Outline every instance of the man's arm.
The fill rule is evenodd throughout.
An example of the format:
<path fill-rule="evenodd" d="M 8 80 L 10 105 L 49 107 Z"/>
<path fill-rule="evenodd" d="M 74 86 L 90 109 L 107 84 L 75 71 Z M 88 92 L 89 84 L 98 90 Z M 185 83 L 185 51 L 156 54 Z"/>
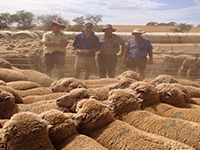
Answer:
<path fill-rule="evenodd" d="M 149 64 L 153 64 L 153 53 L 152 49 L 148 51 L 149 58 L 148 63 Z"/>

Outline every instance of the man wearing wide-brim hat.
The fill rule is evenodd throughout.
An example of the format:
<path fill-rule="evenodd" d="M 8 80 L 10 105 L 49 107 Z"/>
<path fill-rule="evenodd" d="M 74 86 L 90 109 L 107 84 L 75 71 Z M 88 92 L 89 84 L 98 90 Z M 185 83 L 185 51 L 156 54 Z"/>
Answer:
<path fill-rule="evenodd" d="M 145 32 L 138 28 L 133 30 L 132 35 L 134 35 L 134 38 L 131 39 L 127 42 L 126 49 L 124 57 L 124 62 L 129 69 L 135 71 L 136 69 L 137 68 L 140 75 L 143 80 L 145 77 L 145 71 L 147 63 L 147 53 L 149 56 L 148 64 L 152 64 L 153 62 L 153 52 L 152 50 L 153 48 L 151 44 L 149 39 L 142 37 L 142 33 L 143 35 Z"/>
<path fill-rule="evenodd" d="M 106 78 L 107 76 L 107 71 L 108 73 L 108 77 L 110 78 L 114 78 L 115 76 L 117 64 L 117 57 L 121 57 L 123 55 L 125 48 L 125 42 L 117 35 L 112 33 L 116 31 L 117 30 L 113 28 L 111 24 L 106 24 L 101 31 L 105 33 L 99 37 L 100 43 L 100 49 L 97 60 L 98 60 L 99 72 L 100 79 L 101 78 Z"/>
<path fill-rule="evenodd" d="M 53 22 L 50 27 L 51 27 L 51 31 L 49 32 L 47 32 L 43 35 L 42 42 L 44 46 L 44 61 L 46 68 L 46 72 L 51 78 L 52 76 L 52 72 L 54 65 L 56 65 L 58 72 L 58 79 L 63 78 L 64 76 L 64 71 L 65 59 L 66 47 L 68 43 L 68 39 L 67 35 L 60 31 L 65 28 L 65 24 L 64 26 L 59 20 L 54 22 Z"/>

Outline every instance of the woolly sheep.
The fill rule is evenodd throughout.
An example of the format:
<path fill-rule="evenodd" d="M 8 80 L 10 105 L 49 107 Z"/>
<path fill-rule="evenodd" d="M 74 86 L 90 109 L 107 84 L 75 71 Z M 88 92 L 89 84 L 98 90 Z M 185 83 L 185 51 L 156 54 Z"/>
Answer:
<path fill-rule="evenodd" d="M 64 107 L 65 106 L 61 107 L 57 106 L 56 102 L 55 100 L 43 101 L 37 102 L 30 104 L 15 104 L 15 101 L 13 95 L 10 94 L 10 93 L 2 91 L 1 93 L 5 92 L 4 93 L 6 94 L 1 94 L 2 98 L 3 97 L 0 102 L 0 119 L 8 119 L 12 117 L 14 113 L 15 114 L 21 112 L 28 111 L 35 112 L 33 113 L 38 113 L 38 114 L 44 111 L 47 111 L 53 109 L 58 109 L 63 111 L 67 111 L 68 113 L 68 108 Z"/>
<path fill-rule="evenodd" d="M 78 133 L 76 124 L 72 119 L 68 117 L 62 112 L 58 110 L 51 110 L 44 112 L 39 115 L 41 118 L 48 122 L 51 126 L 49 129 L 49 136 L 53 144 L 56 149 L 68 150 L 81 149 L 97 149 L 106 150 L 106 149 L 94 140 L 84 135 L 82 135 Z M 83 142 L 78 140 L 80 140 L 81 139 L 84 138 Z"/>
<path fill-rule="evenodd" d="M 22 102 L 23 100 L 23 104 L 27 104 L 41 101 L 50 100 L 56 99 L 62 96 L 67 94 L 67 92 L 59 92 L 55 93 L 51 93 L 42 95 L 31 95 L 24 97 L 23 96 Z"/>
<path fill-rule="evenodd" d="M 148 111 L 143 110 L 139 110 L 138 103 L 134 98 L 134 96 L 126 90 L 123 90 L 119 89 L 117 90 L 112 90 L 109 94 L 109 99 L 108 99 L 112 107 L 111 111 L 115 118 L 123 121 L 128 123 L 133 126 L 141 130 L 166 137 L 175 140 L 189 145 L 197 149 L 199 149 L 200 148 L 200 144 L 199 140 L 200 134 L 199 130 L 200 126 L 199 123 L 196 123 L 177 118 L 171 118 L 161 117 L 152 113 Z"/>
<path fill-rule="evenodd" d="M 170 75 L 158 75 L 160 76 L 156 77 L 153 81 L 149 82 L 155 86 L 162 83 L 178 83 L 178 80 L 172 76 Z"/>
<path fill-rule="evenodd" d="M 52 93 L 52 91 L 50 87 L 38 87 L 36 88 L 24 90 L 16 90 L 17 92 L 22 98 L 27 96 L 34 95 L 41 95 L 48 94 Z"/>
<path fill-rule="evenodd" d="M 118 76 L 118 80 L 120 80 L 122 78 L 129 78 L 134 79 L 138 81 L 142 81 L 142 79 L 139 74 L 134 71 L 130 70 L 124 72 Z"/>
<path fill-rule="evenodd" d="M 39 87 L 43 87 L 41 85 L 35 82 L 31 81 L 14 81 L 10 82 L 7 82 L 7 86 L 9 86 L 16 90 L 25 90 L 34 88 Z"/>
<path fill-rule="evenodd" d="M 8 61 L 4 59 L 1 59 L 0 57 L 0 68 L 3 68 L 12 69 L 12 64 Z"/>
<path fill-rule="evenodd" d="M 23 103 L 22 98 L 18 92 L 12 88 L 8 86 L 4 86 L 0 85 L 0 89 L 2 89 L 8 92 L 9 93 L 10 93 L 14 96 L 15 100 L 15 103 Z"/>
<path fill-rule="evenodd" d="M 137 81 L 137 80 L 130 78 L 120 78 L 120 80 L 118 81 L 119 82 L 110 86 L 110 90 L 115 89 L 123 89 L 127 88 L 133 83 Z"/>
<path fill-rule="evenodd" d="M 200 123 L 200 114 L 199 110 L 190 108 L 179 108 L 168 104 L 162 103 L 160 103 L 159 99 L 159 95 L 155 87 L 153 86 L 149 83 L 143 84 L 143 82 L 137 82 L 137 84 L 133 83 L 132 86 L 137 88 L 131 88 L 133 95 L 137 98 L 141 100 L 142 100 L 141 107 L 141 109 L 149 111 L 160 116 L 167 117 L 172 117 L 174 114 L 179 113 L 181 114 L 182 119 L 195 122 Z M 133 84 L 137 85 L 138 86 L 133 86 L 135 85 Z M 150 84 L 149 85 L 149 86 L 146 85 Z M 178 117 L 177 115 L 176 118 Z M 145 85 L 147 86 L 144 86 Z M 147 92 L 144 92 L 145 91 Z"/>
<path fill-rule="evenodd" d="M 47 123 L 35 114 L 31 112 L 23 112 L 13 115 L 12 117 L 9 121 L 4 124 L 3 129 L 4 136 L 3 137 L 5 144 L 9 150 L 28 150 L 26 149 L 33 150 L 55 150 L 55 149 L 50 140 L 48 134 L 48 128 Z"/>
<path fill-rule="evenodd" d="M 77 102 L 83 99 L 95 98 L 99 98 L 97 96 L 88 90 L 84 88 L 79 88 L 77 89 L 72 90 L 67 94 L 62 96 L 56 99 L 56 102 L 58 106 L 64 106 L 70 108 L 71 113 L 72 112 L 75 112 L 75 107 L 76 109 Z"/>
<path fill-rule="evenodd" d="M 141 101 L 141 108 L 143 108 L 159 102 L 160 101 L 159 99 L 159 95 L 156 90 L 156 89 L 153 85 L 146 82 L 140 81 L 138 81 L 130 85 L 129 89 L 132 90 L 132 93 L 135 97 L 136 98 Z"/>
<path fill-rule="evenodd" d="M 86 84 L 88 88 L 96 88 L 106 86 L 112 85 L 118 82 L 118 79 L 114 78 L 102 78 L 100 79 L 95 79 L 83 80 L 83 84 L 84 82 Z"/>
<path fill-rule="evenodd" d="M 73 78 L 63 78 L 59 80 L 54 82 L 51 84 L 52 90 L 54 92 L 68 92 L 72 90 L 72 89 L 79 88 L 87 88 L 87 85 L 82 82 L 81 80 Z"/>
<path fill-rule="evenodd" d="M 7 85 L 5 84 L 7 83 L 2 80 L 0 80 L 0 85 Z"/>
<path fill-rule="evenodd" d="M 112 150 L 133 149 L 131 148 L 140 149 L 185 149 L 183 148 L 189 149 L 193 149 L 193 148 L 189 146 L 179 142 L 172 140 L 153 134 L 142 131 L 124 122 L 118 120 L 114 120 L 113 116 L 111 114 L 106 106 L 101 104 L 101 103 L 93 99 L 88 99 L 90 100 L 82 100 L 78 102 L 77 109 L 77 114 L 75 120 L 78 124 L 80 128 L 80 131 L 87 135 L 91 137 L 108 149 Z"/>

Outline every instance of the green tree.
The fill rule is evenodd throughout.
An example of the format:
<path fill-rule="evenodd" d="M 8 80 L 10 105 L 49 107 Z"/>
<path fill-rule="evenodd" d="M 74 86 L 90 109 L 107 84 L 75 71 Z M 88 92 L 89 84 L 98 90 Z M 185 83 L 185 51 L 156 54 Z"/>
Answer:
<path fill-rule="evenodd" d="M 82 17 L 77 17 L 72 20 L 72 21 L 76 23 L 75 25 L 71 26 L 70 25 L 68 30 L 73 31 L 79 31 L 83 30 L 83 25 L 84 27 L 85 21 L 84 16 L 80 16 Z"/>
<path fill-rule="evenodd" d="M 52 22 L 57 21 L 55 20 L 59 20 L 65 25 L 69 25 L 69 21 L 64 19 L 60 14 L 48 14 L 44 15 L 41 15 L 37 17 L 37 22 L 43 26 L 44 30 L 51 30 L 50 25 L 51 27 Z"/>
<path fill-rule="evenodd" d="M 85 19 L 88 23 L 89 22 L 93 23 L 94 27 L 94 31 L 101 31 L 101 28 L 103 27 L 99 26 L 98 27 L 98 23 L 102 21 L 102 16 L 100 15 L 95 15 L 87 14 Z"/>
<path fill-rule="evenodd" d="M 181 23 L 178 25 L 173 29 L 171 30 L 174 32 L 188 32 L 191 28 L 193 25 L 182 23 Z"/>
<path fill-rule="evenodd" d="M 19 10 L 21 11 L 17 11 L 16 14 L 11 15 L 11 18 L 12 22 L 18 23 L 17 24 L 17 28 L 20 30 L 26 30 L 31 29 L 36 25 L 32 22 L 34 22 L 34 14 L 30 12 L 27 12 L 23 10 Z"/>
<path fill-rule="evenodd" d="M 9 26 L 12 22 L 11 21 L 11 15 L 8 13 L 1 13 L 0 16 L 0 29 L 4 29 L 3 30 L 6 28 L 9 28 Z"/>

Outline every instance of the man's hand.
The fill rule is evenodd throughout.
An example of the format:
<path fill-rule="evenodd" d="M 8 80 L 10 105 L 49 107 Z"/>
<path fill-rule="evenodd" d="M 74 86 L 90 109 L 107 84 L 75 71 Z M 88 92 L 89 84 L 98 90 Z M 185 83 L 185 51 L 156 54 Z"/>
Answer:
<path fill-rule="evenodd" d="M 148 62 L 148 64 L 153 64 L 153 59 L 149 59 Z"/>

